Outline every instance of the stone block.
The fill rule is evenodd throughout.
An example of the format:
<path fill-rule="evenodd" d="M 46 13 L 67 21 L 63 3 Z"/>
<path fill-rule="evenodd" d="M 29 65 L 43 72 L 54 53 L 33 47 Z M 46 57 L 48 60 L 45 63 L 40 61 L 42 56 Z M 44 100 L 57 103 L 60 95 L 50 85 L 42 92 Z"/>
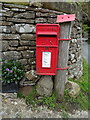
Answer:
<path fill-rule="evenodd" d="M 9 51 L 17 51 L 17 48 L 15 47 L 10 47 L 9 45 Z"/>
<path fill-rule="evenodd" d="M 47 23 L 47 19 L 45 18 L 36 18 L 35 21 L 35 23 Z"/>
<path fill-rule="evenodd" d="M 31 70 L 27 72 L 26 71 L 25 75 L 28 80 L 34 80 L 38 78 L 37 74 L 36 76 L 36 71 L 35 70 Z"/>
<path fill-rule="evenodd" d="M 35 41 L 23 40 L 21 40 L 20 43 L 23 47 L 23 45 L 26 46 L 35 46 L 35 44 L 36 46 Z"/>
<path fill-rule="evenodd" d="M 7 22 L 8 21 L 16 23 L 34 23 L 35 20 L 29 19 L 16 18 L 7 18 Z"/>
<path fill-rule="evenodd" d="M 48 18 L 48 22 L 51 23 L 56 23 L 56 18 Z"/>
<path fill-rule="evenodd" d="M 21 53 L 16 51 L 9 51 L 7 52 L 3 52 L 2 54 L 2 58 L 7 59 L 18 59 L 22 58 Z"/>
<path fill-rule="evenodd" d="M 19 40 L 20 38 L 19 34 L 1 34 L 2 39 L 5 40 L 17 40 L 15 39 Z"/>
<path fill-rule="evenodd" d="M 2 21 L 1 23 L 0 21 L 0 25 L 4 26 L 8 25 L 6 26 L 10 26 L 14 24 L 11 22 Z"/>
<path fill-rule="evenodd" d="M 8 41 L 2 41 L 2 51 L 6 51 L 10 48 L 9 47 Z"/>
<path fill-rule="evenodd" d="M 4 3 L 4 6 L 10 8 L 15 8 L 26 9 L 27 7 L 28 6 L 14 4 L 10 4 Z"/>
<path fill-rule="evenodd" d="M 18 12 L 25 12 L 26 10 L 27 9 L 17 8 L 11 8 L 11 11 Z"/>
<path fill-rule="evenodd" d="M 34 25 L 26 24 L 15 24 L 16 30 L 18 33 L 32 33 L 34 31 L 35 27 Z"/>
<path fill-rule="evenodd" d="M 21 37 L 22 40 L 35 40 L 36 39 L 36 35 L 34 34 L 22 34 Z"/>
<path fill-rule="evenodd" d="M 22 40 L 20 41 L 20 45 L 25 46 L 29 46 L 30 45 L 30 41 L 24 40 L 26 41 Z"/>
<path fill-rule="evenodd" d="M 9 45 L 12 47 L 13 46 L 18 46 L 19 44 L 18 40 L 12 40 L 14 41 L 9 41 Z"/>
<path fill-rule="evenodd" d="M 37 12 L 36 15 L 36 17 L 48 17 L 49 15 L 49 13 L 45 13 Z"/>
<path fill-rule="evenodd" d="M 12 17 L 13 16 L 13 12 L 12 11 L 2 10 L 2 13 L 0 13 L 0 16 L 7 17 Z"/>
<path fill-rule="evenodd" d="M 16 29 L 15 26 L 11 26 L 11 30 L 12 34 L 15 34 L 16 33 Z"/>
<path fill-rule="evenodd" d="M 27 71 L 31 70 L 31 66 L 30 65 L 26 65 L 24 66 L 25 70 L 26 71 Z"/>
<path fill-rule="evenodd" d="M 19 59 L 21 60 L 17 60 L 20 61 L 23 65 L 27 65 L 27 59 Z"/>
<path fill-rule="evenodd" d="M 11 31 L 11 27 L 9 26 L 0 26 L 0 32 L 3 33 L 10 33 Z"/>
<path fill-rule="evenodd" d="M 2 17 L 1 13 L 0 16 L 0 23 L 2 21 L 6 21 L 6 17 Z"/>
<path fill-rule="evenodd" d="M 31 18 L 35 18 L 35 12 L 31 11 L 33 12 L 28 12 L 20 13 L 14 16 L 14 17 L 19 18 L 29 18 L 27 19 Z"/>
<path fill-rule="evenodd" d="M 21 51 L 23 58 L 28 59 L 26 58 L 34 57 L 34 51 L 27 50 L 25 51 Z"/>

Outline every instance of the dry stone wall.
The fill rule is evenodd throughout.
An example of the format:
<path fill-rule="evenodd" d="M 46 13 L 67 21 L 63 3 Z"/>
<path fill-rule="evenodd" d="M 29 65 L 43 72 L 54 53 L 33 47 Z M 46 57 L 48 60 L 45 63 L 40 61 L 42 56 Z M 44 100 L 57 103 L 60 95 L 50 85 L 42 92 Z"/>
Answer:
<path fill-rule="evenodd" d="M 24 64 L 25 68 L 25 71 L 27 71 L 35 69 L 35 63 L 36 55 L 35 51 L 36 47 L 36 34 L 35 36 L 36 31 L 35 27 L 37 23 L 56 23 L 56 19 L 57 15 L 59 15 L 64 14 L 64 13 L 56 11 L 43 8 L 40 8 L 22 5 L 9 4 L 5 3 L 0 3 L 0 6 L 2 6 L 2 8 L 0 11 L 0 29 L 2 40 L 2 58 L 5 59 L 16 59 L 20 61 Z M 81 34 L 82 36 L 81 29 L 81 24 L 77 17 L 76 21 L 74 21 L 71 37 L 72 39 L 70 43 L 69 53 L 69 57 L 68 64 L 70 67 L 67 74 L 68 74 L 69 78 L 80 77 L 82 74 L 82 64 L 81 45 Z"/>

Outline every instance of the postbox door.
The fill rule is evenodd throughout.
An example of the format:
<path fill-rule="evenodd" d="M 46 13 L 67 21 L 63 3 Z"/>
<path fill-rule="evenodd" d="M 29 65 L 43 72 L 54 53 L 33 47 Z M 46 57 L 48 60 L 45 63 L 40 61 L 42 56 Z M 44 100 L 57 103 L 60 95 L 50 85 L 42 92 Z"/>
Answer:
<path fill-rule="evenodd" d="M 36 55 L 37 53 L 37 58 L 38 58 L 40 59 L 36 59 L 36 66 L 37 64 L 36 68 L 37 74 L 42 75 L 55 75 L 56 74 L 57 60 L 58 48 L 56 47 L 51 47 L 47 48 L 46 46 L 46 48 L 42 47 L 37 47 L 36 50 L 37 48 L 36 52 L 37 50 Z"/>

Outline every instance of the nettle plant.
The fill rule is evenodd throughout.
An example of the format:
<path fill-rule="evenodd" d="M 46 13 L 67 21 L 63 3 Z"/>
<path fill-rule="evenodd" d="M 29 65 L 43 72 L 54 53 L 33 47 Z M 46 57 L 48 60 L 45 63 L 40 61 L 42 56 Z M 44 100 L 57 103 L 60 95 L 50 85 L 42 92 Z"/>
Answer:
<path fill-rule="evenodd" d="M 19 61 L 13 60 L 2 60 L 2 83 L 5 84 L 10 83 L 14 83 L 18 84 L 20 80 L 24 77 L 24 67 Z"/>

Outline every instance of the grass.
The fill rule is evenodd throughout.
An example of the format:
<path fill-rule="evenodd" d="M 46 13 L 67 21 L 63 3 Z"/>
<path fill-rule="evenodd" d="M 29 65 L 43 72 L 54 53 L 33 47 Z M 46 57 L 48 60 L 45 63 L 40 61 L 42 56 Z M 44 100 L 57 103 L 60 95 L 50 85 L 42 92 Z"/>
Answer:
<path fill-rule="evenodd" d="M 50 109 L 61 111 L 62 109 L 63 113 L 63 117 L 65 118 L 69 117 L 68 116 L 67 112 L 71 112 L 76 109 L 79 109 L 86 110 L 90 109 L 90 104 L 87 103 L 89 103 L 88 100 L 89 91 L 88 93 L 88 87 L 90 87 L 90 82 L 88 85 L 88 66 L 87 62 L 83 59 L 83 74 L 81 78 L 77 80 L 75 79 L 70 79 L 68 80 L 76 82 L 79 85 L 81 89 L 80 93 L 76 98 L 70 97 L 68 93 L 68 89 L 65 89 L 64 98 L 64 100 L 62 101 L 57 100 L 55 93 L 53 92 L 51 96 L 49 97 L 43 97 L 39 99 L 38 100 L 38 96 L 36 92 L 36 89 L 34 88 L 31 93 L 27 96 L 23 96 L 23 95 L 19 93 L 18 96 L 18 97 L 22 98 L 22 97 L 27 101 L 25 102 L 29 105 L 32 104 L 33 106 L 37 105 L 35 106 L 40 105 L 44 105 L 48 106 L 49 110 Z"/>

